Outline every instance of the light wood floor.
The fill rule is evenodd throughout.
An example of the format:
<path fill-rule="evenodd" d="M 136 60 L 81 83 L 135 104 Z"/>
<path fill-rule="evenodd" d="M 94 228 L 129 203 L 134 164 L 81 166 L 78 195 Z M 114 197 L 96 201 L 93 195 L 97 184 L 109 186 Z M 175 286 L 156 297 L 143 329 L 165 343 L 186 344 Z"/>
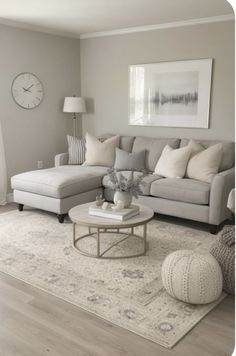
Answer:
<path fill-rule="evenodd" d="M 234 346 L 234 297 L 228 297 L 217 307 L 212 311 L 186 336 L 171 350 L 166 349 L 158 345 L 110 323 L 100 319 L 77 307 L 5 274 L 0 272 L 0 356 L 43 356 L 47 355 L 56 356 L 185 356 L 227 356 L 232 354 Z M 0 213 L 13 209 L 14 205 L 0 207 Z"/>

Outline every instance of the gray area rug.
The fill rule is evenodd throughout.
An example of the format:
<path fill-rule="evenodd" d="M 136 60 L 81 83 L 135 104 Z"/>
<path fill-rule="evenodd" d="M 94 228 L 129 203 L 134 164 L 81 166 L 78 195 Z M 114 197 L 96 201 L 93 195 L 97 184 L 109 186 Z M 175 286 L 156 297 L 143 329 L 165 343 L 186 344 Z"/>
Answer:
<path fill-rule="evenodd" d="M 169 253 L 179 249 L 192 249 L 202 252 L 208 251 L 215 237 L 206 232 L 155 220 L 151 221 L 148 225 L 148 251 L 146 256 L 128 259 L 106 260 L 100 260 L 82 256 L 72 248 L 72 223 L 59 224 L 55 216 L 39 211 L 25 211 L 21 213 L 17 211 L 13 211 L 0 215 L 0 270 L 15 277 L 78 306 L 110 322 L 134 332 L 167 348 L 173 347 L 179 340 L 225 297 L 225 294 L 215 303 L 202 306 L 195 306 L 177 301 L 168 295 L 163 288 L 161 280 L 161 266 L 164 259 Z M 135 249 L 139 249 L 140 240 L 134 238 L 116 247 L 112 255 L 129 253 Z M 95 241 L 92 236 L 82 247 L 89 250 L 95 249 Z M 102 240 L 102 249 L 108 247 L 110 239 L 119 238 L 107 234 Z M 86 228 L 78 227 L 78 232 L 82 234 L 87 232 Z M 142 233 L 141 228 L 135 228 L 136 233 Z"/>

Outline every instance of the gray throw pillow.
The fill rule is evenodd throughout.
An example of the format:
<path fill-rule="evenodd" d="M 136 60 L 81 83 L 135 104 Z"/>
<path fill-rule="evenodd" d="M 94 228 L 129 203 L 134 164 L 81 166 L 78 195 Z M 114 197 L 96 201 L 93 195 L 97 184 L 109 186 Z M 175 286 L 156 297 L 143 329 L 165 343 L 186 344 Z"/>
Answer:
<path fill-rule="evenodd" d="M 146 169 L 145 164 L 145 159 L 146 151 L 144 150 L 137 152 L 130 153 L 126 151 L 116 148 L 116 156 L 115 160 L 114 167 L 117 170 L 125 170 L 142 171 Z"/>

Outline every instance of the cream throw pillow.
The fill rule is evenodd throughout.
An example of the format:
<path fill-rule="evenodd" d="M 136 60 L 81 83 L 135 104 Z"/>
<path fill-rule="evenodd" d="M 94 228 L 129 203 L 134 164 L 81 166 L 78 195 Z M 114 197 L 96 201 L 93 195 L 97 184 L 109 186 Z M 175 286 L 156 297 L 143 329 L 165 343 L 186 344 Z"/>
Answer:
<path fill-rule="evenodd" d="M 119 145 L 120 136 L 114 136 L 110 138 L 109 138 L 103 142 L 99 141 L 96 137 L 88 133 L 86 133 L 86 151 L 85 160 L 86 158 L 84 165 L 101 166 L 106 166 L 111 167 L 114 165 L 115 157 L 115 150 Z"/>
<path fill-rule="evenodd" d="M 186 176 L 190 178 L 210 183 L 215 175 L 218 173 L 223 153 L 222 143 L 217 144 L 204 149 L 202 145 L 192 140 L 191 140 L 188 146 L 192 151 L 190 159 L 187 167 Z"/>
<path fill-rule="evenodd" d="M 159 159 L 155 168 L 155 172 L 154 173 L 167 178 L 183 178 L 185 174 L 188 161 L 191 153 L 191 149 L 187 146 L 182 148 L 176 149 L 174 149 L 168 145 L 166 145 L 162 152 L 160 159 Z"/>

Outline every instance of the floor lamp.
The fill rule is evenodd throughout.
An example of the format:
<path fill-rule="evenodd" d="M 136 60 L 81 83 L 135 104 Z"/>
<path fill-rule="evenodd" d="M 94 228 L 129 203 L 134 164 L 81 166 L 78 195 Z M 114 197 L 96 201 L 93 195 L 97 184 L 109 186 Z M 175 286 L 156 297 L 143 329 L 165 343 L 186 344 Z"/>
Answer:
<path fill-rule="evenodd" d="M 78 97 L 72 96 L 74 97 L 65 97 L 64 101 L 63 112 L 68 113 L 73 113 L 73 136 L 76 137 L 77 126 L 76 117 L 76 113 L 84 113 L 86 112 L 86 108 L 85 101 L 82 97 Z"/>

